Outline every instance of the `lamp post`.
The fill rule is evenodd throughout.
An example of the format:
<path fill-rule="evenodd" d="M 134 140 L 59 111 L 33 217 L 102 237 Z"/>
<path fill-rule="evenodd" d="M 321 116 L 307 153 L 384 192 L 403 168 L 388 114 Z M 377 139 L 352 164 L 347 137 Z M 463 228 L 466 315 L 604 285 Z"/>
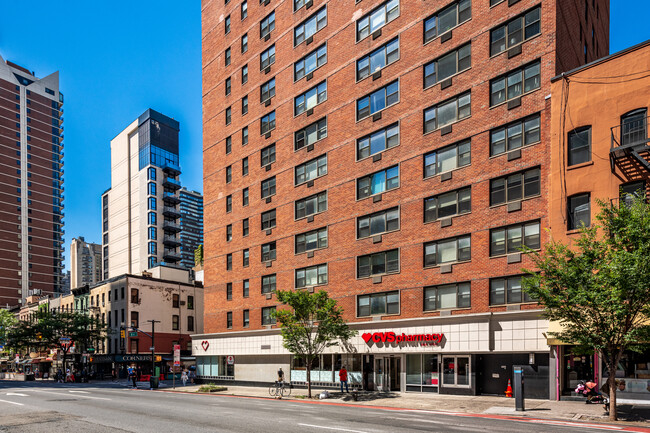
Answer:
<path fill-rule="evenodd" d="M 152 333 L 151 337 L 152 343 L 151 347 L 152 361 L 152 366 L 151 377 L 153 377 L 155 372 L 155 323 L 160 323 L 160 321 L 154 320 L 148 320 L 152 325 Z"/>

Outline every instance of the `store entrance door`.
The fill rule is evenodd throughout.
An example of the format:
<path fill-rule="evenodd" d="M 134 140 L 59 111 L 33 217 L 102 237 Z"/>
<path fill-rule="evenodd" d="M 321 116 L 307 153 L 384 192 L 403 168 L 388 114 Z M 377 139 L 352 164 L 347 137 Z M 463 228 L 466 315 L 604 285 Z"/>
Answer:
<path fill-rule="evenodd" d="M 401 391 L 401 357 L 390 356 L 375 356 L 375 382 L 378 391 L 386 392 L 395 391 Z"/>

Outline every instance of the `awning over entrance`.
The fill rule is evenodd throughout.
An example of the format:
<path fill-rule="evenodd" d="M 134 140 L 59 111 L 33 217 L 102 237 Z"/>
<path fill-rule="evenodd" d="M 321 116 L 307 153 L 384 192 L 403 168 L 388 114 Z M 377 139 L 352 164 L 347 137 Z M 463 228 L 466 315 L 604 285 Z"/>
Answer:
<path fill-rule="evenodd" d="M 564 331 L 564 326 L 558 321 L 549 321 L 549 325 L 547 333 L 546 332 L 547 343 L 549 346 L 558 345 L 571 345 L 571 343 L 563 341 L 555 337 L 550 334 Z"/>

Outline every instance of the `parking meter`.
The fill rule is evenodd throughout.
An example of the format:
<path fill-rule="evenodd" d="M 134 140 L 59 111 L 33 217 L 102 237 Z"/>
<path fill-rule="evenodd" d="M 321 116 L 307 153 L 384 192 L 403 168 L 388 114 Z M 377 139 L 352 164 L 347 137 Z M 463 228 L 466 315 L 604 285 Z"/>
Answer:
<path fill-rule="evenodd" d="M 514 376 L 513 381 L 513 390 L 515 401 L 516 411 L 524 411 L 524 383 L 523 366 L 513 366 L 513 372 Z"/>

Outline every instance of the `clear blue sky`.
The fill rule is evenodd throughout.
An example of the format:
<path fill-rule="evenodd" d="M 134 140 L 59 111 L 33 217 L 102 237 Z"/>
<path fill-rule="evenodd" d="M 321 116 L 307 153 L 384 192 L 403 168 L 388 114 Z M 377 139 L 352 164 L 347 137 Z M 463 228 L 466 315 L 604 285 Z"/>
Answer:
<path fill-rule="evenodd" d="M 5 0 L 0 8 L 0 55 L 35 72 L 41 78 L 59 69 L 61 89 L 65 96 L 65 238 L 66 258 L 72 237 L 84 236 L 87 241 L 101 242 L 100 194 L 110 186 L 110 140 L 146 109 L 153 108 L 178 120 L 181 126 L 180 140 L 182 173 L 181 182 L 190 189 L 202 191 L 201 40 L 200 0 L 122 0 L 100 1 L 62 0 L 34 0 L 27 3 Z M 615 52 L 650 38 L 650 27 L 646 24 L 650 12 L 650 3 L 646 0 L 612 0 L 611 6 L 610 52 Z"/>

